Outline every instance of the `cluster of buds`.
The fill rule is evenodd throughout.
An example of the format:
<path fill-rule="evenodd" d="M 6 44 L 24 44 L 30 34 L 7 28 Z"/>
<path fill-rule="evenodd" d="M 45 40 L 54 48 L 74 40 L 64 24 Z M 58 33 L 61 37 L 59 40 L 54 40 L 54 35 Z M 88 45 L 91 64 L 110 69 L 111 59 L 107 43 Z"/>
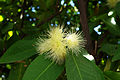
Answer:
<path fill-rule="evenodd" d="M 48 31 L 46 32 L 49 32 L 45 35 L 47 35 L 47 38 L 40 38 L 38 39 L 36 44 L 37 46 L 37 51 L 41 54 L 46 54 L 46 57 L 51 59 L 53 61 L 59 64 L 65 63 L 64 62 L 66 56 L 69 52 L 70 51 L 74 53 L 75 53 L 76 57 L 84 46 L 85 42 L 85 41 L 82 36 L 81 33 L 75 33 L 77 32 L 73 33 L 65 33 L 63 30 L 63 28 L 61 28 L 58 26 L 59 27 L 52 28 Z"/>

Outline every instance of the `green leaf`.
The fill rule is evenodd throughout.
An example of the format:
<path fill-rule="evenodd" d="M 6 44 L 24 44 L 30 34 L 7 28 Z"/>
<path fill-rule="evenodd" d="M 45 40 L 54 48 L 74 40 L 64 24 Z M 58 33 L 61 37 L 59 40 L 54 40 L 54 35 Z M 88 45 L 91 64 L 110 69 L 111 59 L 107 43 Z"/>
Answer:
<path fill-rule="evenodd" d="M 59 75 L 60 75 L 64 68 L 64 66 L 60 65 L 62 66 L 55 64 L 49 60 L 44 58 L 44 56 L 41 56 L 41 55 L 37 57 L 30 65 L 27 69 L 24 76 L 22 80 L 56 80 Z"/>
<path fill-rule="evenodd" d="M 0 38 L 0 50 L 2 50 L 4 46 L 4 40 Z"/>
<path fill-rule="evenodd" d="M 1 64 L 5 63 L 9 63 L 17 61 L 23 60 L 30 57 L 31 56 L 37 53 L 36 52 L 34 45 L 33 47 L 34 43 L 34 40 L 20 40 L 16 42 L 9 48 L 8 49 L 0 59 L 0 64 L 3 63 Z"/>
<path fill-rule="evenodd" d="M 89 29 L 91 35 L 94 30 L 94 27 L 97 26 L 97 22 L 92 23 L 94 22 L 90 22 L 88 23 Z"/>
<path fill-rule="evenodd" d="M 10 0 L 0 0 L 0 2 L 7 2 L 8 4 L 12 1 Z"/>
<path fill-rule="evenodd" d="M 28 35 L 33 34 L 34 34 L 38 32 L 39 30 L 40 29 L 32 26 L 31 27 L 32 24 L 27 21 L 25 21 L 25 24 L 23 25 L 25 25 L 22 29 L 22 31 L 26 34 L 30 34 Z"/>
<path fill-rule="evenodd" d="M 104 73 L 105 77 L 109 80 L 120 80 L 120 72 L 107 71 L 105 72 Z"/>
<path fill-rule="evenodd" d="M 113 56 L 114 55 L 116 50 L 118 49 L 118 45 L 116 45 L 107 43 L 103 45 L 99 50 L 100 51 L 102 51 L 106 53 L 111 56 Z"/>
<path fill-rule="evenodd" d="M 103 21 L 106 25 L 107 30 L 108 29 L 110 33 L 114 35 L 119 36 L 120 35 L 119 31 L 120 33 L 120 29 L 118 25 L 117 24 L 115 25 L 111 23 L 111 18 L 104 19 L 103 17 Z"/>
<path fill-rule="evenodd" d="M 3 34 L 7 32 L 8 30 L 12 29 L 14 24 L 12 23 L 10 23 L 8 24 L 4 26 L 3 26 L 2 30 L 1 30 Z"/>
<path fill-rule="evenodd" d="M 120 17 L 120 2 L 118 2 L 115 7 L 116 12 Z"/>
<path fill-rule="evenodd" d="M 111 56 L 113 56 L 112 61 L 120 60 L 120 45 L 118 45 L 106 43 L 106 44 L 103 45 L 99 50 L 99 52 L 102 51 L 106 53 Z"/>
<path fill-rule="evenodd" d="M 66 58 L 66 67 L 67 79 L 70 80 L 104 80 L 103 74 L 102 73 L 98 67 L 92 62 L 88 60 L 81 55 L 83 53 L 79 53 L 81 54 L 78 54 L 78 56 L 72 54 L 68 54 Z M 86 52 L 85 50 L 84 52 Z"/>
<path fill-rule="evenodd" d="M 46 3 L 46 1 L 44 0 L 37 0 L 33 1 L 33 3 L 34 7 L 35 5 L 39 5 L 41 9 L 39 9 L 43 11 L 47 10 Z"/>
<path fill-rule="evenodd" d="M 56 0 L 47 0 L 46 3 L 47 8 L 50 8 L 50 10 L 52 6 L 52 10 L 54 6 L 55 8 Z"/>
<path fill-rule="evenodd" d="M 18 64 L 13 64 L 12 69 L 10 71 L 9 75 L 8 80 L 21 80 L 25 71 L 26 67 L 23 65 L 27 65 L 24 63 L 16 63 Z"/>
<path fill-rule="evenodd" d="M 2 2 L 6 2 L 6 0 L 0 0 Z"/>
<path fill-rule="evenodd" d="M 114 52 L 115 54 L 112 59 L 112 61 L 115 61 L 120 60 L 120 46 L 119 49 L 118 49 Z"/>

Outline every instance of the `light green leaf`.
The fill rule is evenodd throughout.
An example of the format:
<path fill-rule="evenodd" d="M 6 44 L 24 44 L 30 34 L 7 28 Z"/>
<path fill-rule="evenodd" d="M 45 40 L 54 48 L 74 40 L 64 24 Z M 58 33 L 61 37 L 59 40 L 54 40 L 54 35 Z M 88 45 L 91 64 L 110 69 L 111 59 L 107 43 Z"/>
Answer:
<path fill-rule="evenodd" d="M 66 58 L 66 67 L 67 79 L 70 80 L 104 80 L 103 74 L 102 73 L 98 67 L 92 62 L 88 60 L 81 55 L 81 53 L 77 56 L 72 54 L 68 54 Z M 85 50 L 84 52 L 86 52 Z"/>
<path fill-rule="evenodd" d="M 6 2 L 6 0 L 0 0 L 2 2 Z"/>
<path fill-rule="evenodd" d="M 34 43 L 34 40 L 20 40 L 16 42 L 9 48 L 8 49 L 0 59 L 0 64 L 7 63 L 9 63 L 17 61 L 23 60 L 30 57 L 31 56 L 37 53 L 36 52 L 34 45 L 33 47 Z"/>
<path fill-rule="evenodd" d="M 61 65 L 62 66 L 55 64 L 49 60 L 44 58 L 44 56 L 40 56 L 42 55 L 39 56 L 32 62 L 28 68 L 25 73 L 25 75 L 24 75 L 22 80 L 56 80 L 59 75 L 60 75 L 64 68 L 64 67 L 65 66 Z"/>

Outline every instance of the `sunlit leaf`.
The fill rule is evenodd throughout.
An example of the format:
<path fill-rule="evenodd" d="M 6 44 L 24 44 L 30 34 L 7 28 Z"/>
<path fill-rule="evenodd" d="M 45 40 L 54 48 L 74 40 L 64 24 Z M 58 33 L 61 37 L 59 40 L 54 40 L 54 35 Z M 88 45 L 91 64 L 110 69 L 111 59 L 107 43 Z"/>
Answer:
<path fill-rule="evenodd" d="M 30 57 L 31 56 L 36 54 L 36 51 L 34 45 L 33 47 L 34 43 L 34 40 L 20 40 L 15 43 L 8 49 L 7 50 L 4 54 L 0 59 L 0 64 L 7 63 L 9 63 L 17 61 L 23 60 Z"/>
<path fill-rule="evenodd" d="M 102 73 L 98 67 L 92 62 L 88 60 L 81 55 L 81 53 L 77 56 L 72 54 L 72 53 L 68 55 L 67 54 L 66 61 L 66 67 L 67 79 L 70 80 L 104 80 L 103 74 Z"/>
<path fill-rule="evenodd" d="M 27 69 L 22 80 L 56 80 L 59 75 L 60 75 L 64 68 L 64 66 L 62 65 L 58 65 L 54 63 L 49 60 L 45 59 L 43 55 L 42 57 L 41 55 L 37 57 L 30 65 Z"/>

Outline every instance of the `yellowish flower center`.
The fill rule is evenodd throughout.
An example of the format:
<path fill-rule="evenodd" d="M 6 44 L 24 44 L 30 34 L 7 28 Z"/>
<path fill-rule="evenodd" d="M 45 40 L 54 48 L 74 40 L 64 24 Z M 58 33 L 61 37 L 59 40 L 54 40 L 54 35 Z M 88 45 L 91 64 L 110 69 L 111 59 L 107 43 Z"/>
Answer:
<path fill-rule="evenodd" d="M 2 22 L 4 18 L 2 17 L 4 16 L 0 15 L 0 22 Z"/>

